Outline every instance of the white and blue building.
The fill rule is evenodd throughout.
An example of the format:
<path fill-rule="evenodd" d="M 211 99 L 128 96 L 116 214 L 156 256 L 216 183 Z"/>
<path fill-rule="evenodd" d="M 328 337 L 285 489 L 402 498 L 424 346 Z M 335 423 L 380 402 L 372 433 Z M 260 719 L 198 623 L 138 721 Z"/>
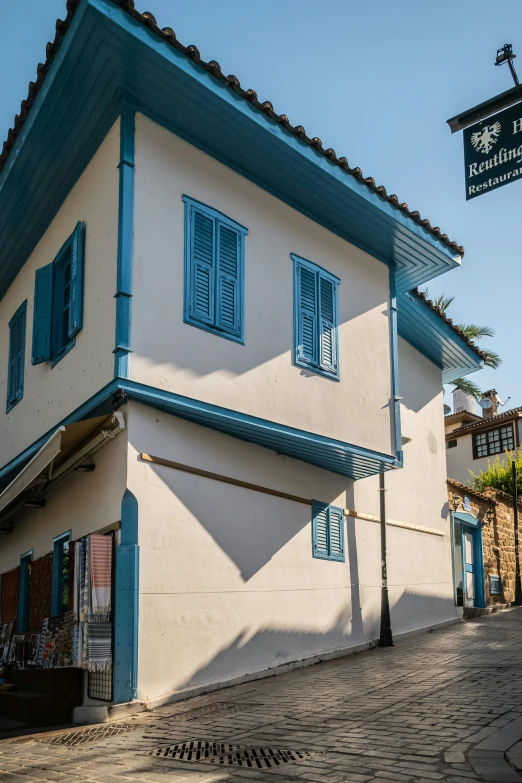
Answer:
<path fill-rule="evenodd" d="M 413 291 L 417 286 L 460 265 L 463 249 L 305 132 L 212 63 L 202 62 L 196 47 L 182 47 L 169 27 L 160 31 L 151 15 L 140 15 L 129 0 L 70 0 L 66 19 L 0 157 L 0 396 L 6 403 L 0 414 L 0 572 L 50 552 L 66 533 L 72 541 L 95 531 L 116 530 L 113 701 L 157 703 L 324 656 L 343 654 L 377 639 L 380 617 L 379 475 L 385 472 L 391 617 L 395 636 L 454 621 L 463 613 L 454 603 L 441 384 L 481 368 L 481 355 Z M 102 704 L 86 694 L 83 706 Z"/>

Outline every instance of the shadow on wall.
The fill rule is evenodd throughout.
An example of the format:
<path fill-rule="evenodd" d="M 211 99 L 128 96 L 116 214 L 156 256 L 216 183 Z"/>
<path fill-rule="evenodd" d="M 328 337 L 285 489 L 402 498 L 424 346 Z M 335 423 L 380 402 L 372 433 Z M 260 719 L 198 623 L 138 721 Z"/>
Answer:
<path fill-rule="evenodd" d="M 164 484 L 183 504 L 239 569 L 245 583 L 261 569 L 302 530 L 311 524 L 311 507 L 297 502 L 261 494 L 251 490 L 215 481 L 209 480 L 161 466 L 154 465 L 152 469 Z M 346 489 L 347 479 L 341 476 L 337 476 L 328 483 L 336 485 L 333 496 L 327 493 L 319 499 L 326 503 L 331 503 Z M 201 481 L 208 482 L 208 491 L 201 492 Z M 310 557 L 312 545 L 310 538 Z"/>
<path fill-rule="evenodd" d="M 306 658 L 367 643 L 374 647 L 379 636 L 380 616 L 378 612 L 364 613 L 364 627 L 358 603 L 359 610 L 353 613 L 349 606 L 342 610 L 331 627 L 322 633 L 301 631 L 293 631 L 289 629 L 261 629 L 251 636 L 246 630 L 236 636 L 232 642 L 215 654 L 211 661 L 201 667 L 175 692 L 193 687 L 215 684 L 236 677 L 261 672 L 265 669 L 300 661 Z M 391 610 L 392 626 L 396 633 L 414 628 L 429 628 L 430 622 L 434 624 L 455 618 L 453 600 L 433 594 L 420 594 L 406 590 Z M 175 650 L 172 654 L 175 661 Z"/>

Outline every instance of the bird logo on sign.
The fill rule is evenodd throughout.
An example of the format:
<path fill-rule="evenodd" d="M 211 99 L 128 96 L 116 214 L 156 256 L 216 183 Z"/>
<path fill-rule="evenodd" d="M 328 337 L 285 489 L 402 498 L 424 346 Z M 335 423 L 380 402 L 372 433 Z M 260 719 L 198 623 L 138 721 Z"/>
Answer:
<path fill-rule="evenodd" d="M 471 142 L 476 150 L 485 154 L 489 153 L 494 145 L 497 141 L 501 130 L 501 125 L 498 121 L 490 125 L 485 126 L 479 131 L 474 132 L 471 136 Z"/>

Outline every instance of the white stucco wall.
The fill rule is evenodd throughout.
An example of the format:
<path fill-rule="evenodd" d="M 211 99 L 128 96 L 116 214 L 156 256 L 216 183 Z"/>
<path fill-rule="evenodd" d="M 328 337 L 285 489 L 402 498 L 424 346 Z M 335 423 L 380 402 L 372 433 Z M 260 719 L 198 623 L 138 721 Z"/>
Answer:
<path fill-rule="evenodd" d="M 482 471 L 487 470 L 489 464 L 495 462 L 498 456 L 499 460 L 503 462 L 507 460 L 506 455 L 502 454 L 475 459 L 473 457 L 473 430 L 468 434 L 457 437 L 457 446 L 450 449 L 446 448 L 447 476 L 467 485 L 473 480 L 470 471 L 477 475 Z M 512 423 L 516 435 L 516 428 L 518 428 L 518 441 L 521 442 L 522 438 L 522 424 L 520 420 Z M 499 427 L 503 426 L 502 419 L 498 423 Z M 520 446 L 515 452 L 520 453 Z"/>
<path fill-rule="evenodd" d="M 127 435 L 125 430 L 94 454 L 92 460 L 96 467 L 92 472 L 73 472 L 63 479 L 47 496 L 47 503 L 42 509 L 25 509 L 14 516 L 14 532 L 8 535 L 2 535 L 0 539 L 0 574 L 21 564 L 19 556 L 32 549 L 34 560 L 52 551 L 54 538 L 70 530 L 72 541 L 121 521 L 121 503 L 126 487 L 127 447 Z"/>
<path fill-rule="evenodd" d="M 327 561 L 312 558 L 311 507 L 139 460 L 139 453 L 143 452 L 271 488 L 345 507 L 354 494 L 354 481 L 137 404 L 129 404 L 129 486 L 139 503 L 140 581 L 139 698 L 149 700 L 208 685 L 377 638 L 379 633 L 381 589 L 379 524 L 350 518 L 345 521 L 346 563 Z M 459 616 L 448 596 L 451 573 L 449 539 L 388 527 L 392 615 L 395 633 L 427 626 Z M 439 511 L 422 503 L 423 488 L 407 480 L 391 509 L 401 520 L 405 514 L 418 524 L 445 527 Z M 362 512 L 371 509 L 377 487 L 373 479 L 368 481 Z M 408 492 L 416 492 L 418 509 L 425 508 L 422 520 L 414 513 Z M 444 468 L 436 474 L 444 490 Z M 442 492 L 437 492 L 437 502 L 443 503 Z"/>
<path fill-rule="evenodd" d="M 388 267 L 303 216 L 239 175 L 139 114 L 136 119 L 134 286 L 132 328 L 131 378 L 140 382 L 274 421 L 385 452 L 391 453 L 390 410 L 390 369 L 388 319 Z M 184 216 L 183 193 L 211 206 L 248 228 L 245 258 L 245 346 L 183 323 L 184 285 Z M 290 252 L 309 259 L 342 279 L 339 289 L 340 384 L 293 365 L 293 267 Z"/>
<path fill-rule="evenodd" d="M 69 194 L 47 230 L 0 303 L 0 468 L 13 458 L 110 381 L 114 374 L 115 306 L 118 217 L 119 120 L 114 126 Z M 50 363 L 31 365 L 35 271 L 53 260 L 79 220 L 86 223 L 84 270 L 84 304 L 83 327 L 76 337 L 76 345 L 52 369 Z M 7 392 L 9 335 L 8 324 L 16 310 L 27 298 L 27 312 L 24 397 L 6 416 L 5 411 Z"/>
<path fill-rule="evenodd" d="M 445 536 L 440 537 L 387 526 L 388 556 L 388 576 L 393 628 L 395 632 L 406 632 L 420 626 L 458 616 L 463 612 L 453 605 L 453 588 L 450 527 L 448 516 L 442 382 L 441 371 L 405 341 L 399 338 L 399 364 L 402 435 L 412 440 L 404 445 L 404 468 L 385 473 L 386 499 L 386 516 L 390 519 L 443 531 Z M 379 516 L 378 476 L 354 484 L 354 501 L 356 509 Z"/>

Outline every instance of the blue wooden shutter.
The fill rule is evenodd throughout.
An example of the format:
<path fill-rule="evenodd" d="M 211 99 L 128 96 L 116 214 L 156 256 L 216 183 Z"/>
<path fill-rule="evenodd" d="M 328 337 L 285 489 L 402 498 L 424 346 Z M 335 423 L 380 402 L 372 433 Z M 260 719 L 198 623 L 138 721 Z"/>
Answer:
<path fill-rule="evenodd" d="M 320 364 L 321 368 L 331 372 L 335 372 L 337 368 L 337 351 L 336 338 L 337 334 L 336 325 L 336 285 L 332 280 L 320 274 L 319 279 L 320 295 L 319 293 L 320 323 L 319 337 L 320 347 Z"/>
<path fill-rule="evenodd" d="M 222 224 L 218 224 L 217 229 L 218 233 L 217 250 L 217 314 L 216 327 L 238 336 L 241 332 L 240 315 L 239 288 L 241 237 L 238 232 Z"/>
<path fill-rule="evenodd" d="M 329 536 L 329 558 L 344 561 L 344 514 L 343 509 L 332 506 L 328 508 Z"/>
<path fill-rule="evenodd" d="M 329 557 L 328 530 L 328 507 L 324 504 L 315 502 L 313 505 L 313 518 L 312 522 L 313 544 L 313 553 L 314 557 L 325 558 Z"/>
<path fill-rule="evenodd" d="M 52 309 L 53 274 L 53 265 L 52 263 L 37 270 L 35 278 L 35 287 L 33 329 L 32 363 L 37 364 L 49 360 L 51 355 L 51 331 Z"/>
<path fill-rule="evenodd" d="M 9 407 L 19 400 L 23 397 L 24 377 L 25 340 L 26 332 L 26 302 L 17 310 L 9 324 L 9 349 L 8 372 L 8 383 L 7 406 Z"/>
<path fill-rule="evenodd" d="M 83 313 L 83 278 L 84 256 L 84 224 L 79 221 L 71 238 L 71 262 L 70 303 L 68 323 L 68 336 L 70 340 L 82 327 Z"/>
<path fill-rule="evenodd" d="M 190 255 L 190 272 L 191 282 L 190 289 L 189 312 L 190 316 L 209 324 L 214 324 L 214 309 L 215 237 L 215 221 L 192 207 L 190 207 L 191 240 Z"/>
<path fill-rule="evenodd" d="M 311 364 L 317 364 L 317 277 L 315 273 L 303 265 L 297 264 L 297 283 L 298 313 L 297 324 L 298 334 L 297 359 Z"/>

